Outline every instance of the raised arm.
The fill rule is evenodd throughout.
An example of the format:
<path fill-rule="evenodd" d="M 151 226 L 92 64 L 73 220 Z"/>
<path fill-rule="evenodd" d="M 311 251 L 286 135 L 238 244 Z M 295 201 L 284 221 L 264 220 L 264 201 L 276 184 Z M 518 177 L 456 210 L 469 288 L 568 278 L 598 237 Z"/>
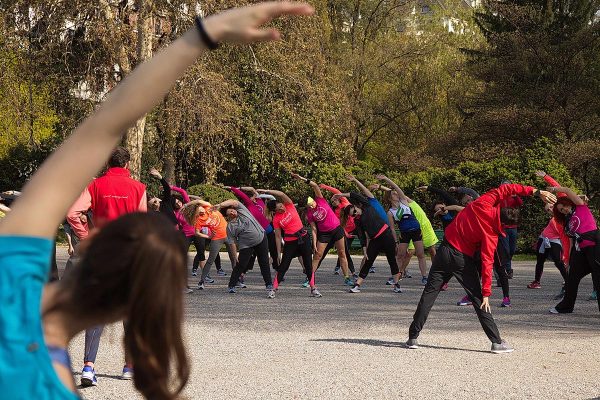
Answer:
<path fill-rule="evenodd" d="M 258 196 L 258 193 L 254 187 L 250 186 L 243 186 L 239 188 L 243 191 L 250 192 L 251 192 L 255 195 Z"/>
<path fill-rule="evenodd" d="M 444 190 L 431 186 L 422 186 L 418 188 L 417 189 L 417 190 L 424 191 L 428 191 L 436 195 L 443 200 L 443 202 L 447 205 L 458 205 L 458 202 L 451 194 Z"/>
<path fill-rule="evenodd" d="M 347 179 L 357 185 L 361 191 L 365 196 L 369 198 L 373 198 L 375 197 L 370 190 L 351 174 L 349 174 L 348 176 L 347 174 Z"/>
<path fill-rule="evenodd" d="M 214 206 L 215 209 L 218 209 L 230 207 L 236 208 L 236 209 L 240 207 L 240 202 L 236 200 L 232 199 L 229 199 L 215 205 Z"/>
<path fill-rule="evenodd" d="M 378 174 L 380 175 L 376 175 L 377 179 L 381 180 L 389 184 L 393 190 L 397 193 L 399 197 L 401 202 L 407 204 L 411 201 L 400 188 L 398 185 L 386 176 L 382 174 Z"/>
<path fill-rule="evenodd" d="M 549 187 L 559 187 L 561 186 L 559 182 L 555 180 L 552 176 L 548 175 L 545 171 L 536 171 L 536 175 L 539 177 L 543 178 L 546 183 L 547 183 Z M 566 193 L 564 193 L 558 192 L 560 193 L 556 193 L 557 197 L 567 197 Z"/>
<path fill-rule="evenodd" d="M 323 196 L 319 185 L 315 182 L 307 178 L 301 176 L 295 173 L 291 173 L 292 177 L 297 180 L 308 184 L 313 190 L 316 198 L 323 198 Z"/>
<path fill-rule="evenodd" d="M 470 188 L 464 187 L 456 187 L 455 190 L 457 193 L 470 196 L 473 200 L 477 199 L 480 197 L 479 193 L 474 190 Z"/>
<path fill-rule="evenodd" d="M 112 150 L 121 140 L 123 135 L 136 121 L 160 102 L 172 86 L 206 49 L 206 45 L 199 34 L 198 30 L 194 27 L 149 60 L 138 67 L 117 86 L 92 116 L 85 120 L 63 144 L 48 158 L 23 189 L 22 197 L 15 202 L 12 212 L 5 217 L 0 225 L 0 234 L 26 235 L 52 238 L 58 225 L 63 219 L 69 207 L 91 179 L 104 165 Z M 259 26 L 283 14 L 306 15 L 312 14 L 313 10 L 309 5 L 289 2 L 270 2 L 226 11 L 206 18 L 202 22 L 207 36 L 214 42 L 246 43 L 279 39 L 279 33 L 273 29 L 259 30 Z M 92 152 L 80 151 L 84 148 L 92 148 Z M 76 170 L 71 167 L 77 165 Z"/>
<path fill-rule="evenodd" d="M 250 197 L 241 189 L 245 189 L 243 188 L 232 187 L 234 186 L 231 187 L 225 187 L 225 189 L 229 189 L 233 194 L 245 204 L 250 204 L 251 202 Z"/>
<path fill-rule="evenodd" d="M 281 203 L 288 204 L 293 204 L 293 201 L 284 193 L 280 191 L 275 190 L 261 189 L 257 189 L 258 193 L 262 193 L 271 195 L 277 198 L 283 202 Z"/>

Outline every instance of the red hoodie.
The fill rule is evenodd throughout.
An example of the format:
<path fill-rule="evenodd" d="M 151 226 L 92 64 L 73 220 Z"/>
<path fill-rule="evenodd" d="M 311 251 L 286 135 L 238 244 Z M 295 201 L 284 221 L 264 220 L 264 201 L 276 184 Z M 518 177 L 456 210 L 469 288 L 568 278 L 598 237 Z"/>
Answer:
<path fill-rule="evenodd" d="M 505 184 L 484 194 L 461 211 L 445 230 L 445 238 L 454 248 L 472 258 L 478 249 L 480 250 L 482 266 L 481 271 L 482 291 L 483 297 L 489 297 L 491 293 L 492 274 L 494 259 L 494 255 L 497 245 L 499 235 L 505 236 L 500 219 L 500 212 L 502 201 L 514 195 L 529 196 L 533 194 L 535 188 L 518 184 Z"/>

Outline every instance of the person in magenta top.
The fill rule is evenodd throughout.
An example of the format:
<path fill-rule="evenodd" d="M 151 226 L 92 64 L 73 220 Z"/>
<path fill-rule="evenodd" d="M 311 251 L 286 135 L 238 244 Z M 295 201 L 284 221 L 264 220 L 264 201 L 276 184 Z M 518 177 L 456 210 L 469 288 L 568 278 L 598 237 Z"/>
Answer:
<path fill-rule="evenodd" d="M 275 231 L 275 237 L 279 262 L 279 268 L 273 283 L 274 289 L 277 290 L 285 275 L 290 266 L 291 261 L 295 257 L 301 257 L 308 282 L 311 289 L 311 296 L 316 297 L 321 297 L 320 293 L 316 287 L 315 282 L 315 276 L 312 267 L 312 255 L 311 246 L 308 234 L 296 209 L 291 199 L 284 193 L 280 191 L 259 189 L 258 192 L 269 194 L 275 196 L 278 200 L 270 200 L 267 204 L 267 209 L 273 213 L 273 227 Z M 282 238 L 284 242 L 282 250 Z"/>
<path fill-rule="evenodd" d="M 340 265 L 345 279 L 345 283 L 351 286 L 355 285 L 350 273 L 345 248 L 345 233 L 338 218 L 323 196 L 320 188 L 318 184 L 297 174 L 291 174 L 295 179 L 306 183 L 314 190 L 315 199 L 309 197 L 306 202 L 306 216 L 312 230 L 313 253 L 312 268 L 315 273 L 325 255 L 325 250 L 329 244 L 334 244 L 337 252 Z"/>
<path fill-rule="evenodd" d="M 267 237 L 272 264 L 272 269 L 277 270 L 279 266 L 278 262 L 277 251 L 274 229 L 265 213 L 266 207 L 264 200 L 260 198 L 258 193 L 254 188 L 249 186 L 240 188 L 231 186 L 225 186 L 224 188 L 231 191 L 245 206 L 259 223 L 264 230 Z M 254 259 L 251 259 L 250 263 L 254 264 Z M 250 192 L 252 196 L 250 196 L 245 192 Z"/>
<path fill-rule="evenodd" d="M 567 197 L 560 197 L 554 207 L 554 217 L 564 228 L 567 235 L 571 238 L 572 244 L 570 252 L 569 267 L 564 297 L 560 303 L 550 310 L 551 313 L 569 313 L 573 312 L 578 290 L 579 283 L 583 277 L 591 273 L 595 291 L 600 287 L 600 232 L 594 217 L 588 206 L 573 190 L 563 187 L 551 187 L 550 190 L 557 193 L 565 193 Z M 598 306 L 600 311 L 600 298 L 598 298 Z"/>
<path fill-rule="evenodd" d="M 505 253 L 509 256 L 502 260 L 505 269 L 510 280 L 513 276 L 512 259 L 517 249 L 518 225 L 518 218 L 514 223 L 508 224 L 503 224 L 503 229 L 506 235 L 499 238 L 500 244 L 504 247 Z M 501 204 L 501 208 L 509 208 L 514 209 L 518 216 L 519 211 L 523 204 L 522 198 L 517 195 L 515 195 L 503 200 Z M 506 180 L 501 183 L 504 184 L 511 184 L 511 181 Z"/>
<path fill-rule="evenodd" d="M 566 283 L 567 277 L 566 264 L 568 264 L 568 259 L 570 244 L 569 238 L 565 234 L 564 228 L 553 216 L 553 205 L 547 204 L 544 209 L 552 216 L 547 225 L 540 234 L 536 247 L 537 257 L 534 280 L 526 287 L 530 289 L 537 289 L 542 287 L 540 283 L 545 261 L 549 254 L 554 263 Z M 549 175 L 542 171 L 537 171 L 536 175 L 542 178 L 552 187 L 557 187 L 561 185 Z M 558 193 L 556 197 L 566 197 L 565 193 Z M 561 292 L 564 296 L 564 285 Z"/>

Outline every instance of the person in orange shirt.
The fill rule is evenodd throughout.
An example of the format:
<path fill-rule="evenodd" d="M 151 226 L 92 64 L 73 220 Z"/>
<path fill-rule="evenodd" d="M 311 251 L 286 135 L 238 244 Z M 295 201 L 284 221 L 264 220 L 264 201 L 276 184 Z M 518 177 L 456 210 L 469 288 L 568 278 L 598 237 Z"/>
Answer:
<path fill-rule="evenodd" d="M 201 200 L 195 200 L 185 205 L 182 209 L 182 214 L 186 220 L 190 225 L 194 226 L 196 235 L 211 240 L 209 247 L 209 255 L 207 260 L 202 269 L 201 278 L 196 289 L 203 290 L 205 281 L 223 245 L 229 246 L 227 239 L 227 221 L 221 213 L 213 208 L 211 203 Z M 208 228 L 208 234 L 202 233 L 203 228 Z"/>

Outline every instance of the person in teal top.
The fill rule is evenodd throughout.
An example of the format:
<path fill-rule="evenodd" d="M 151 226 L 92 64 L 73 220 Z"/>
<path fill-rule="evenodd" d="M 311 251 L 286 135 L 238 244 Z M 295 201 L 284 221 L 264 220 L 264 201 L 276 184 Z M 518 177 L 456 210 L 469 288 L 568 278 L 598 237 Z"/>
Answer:
<path fill-rule="evenodd" d="M 139 213 L 129 214 L 111 222 L 80 244 L 81 261 L 60 281 L 46 284 L 55 230 L 92 176 L 98 173 L 128 128 L 160 101 L 191 64 L 208 48 L 215 48 L 219 42 L 246 43 L 279 39 L 279 33 L 273 29 L 260 29 L 260 25 L 282 15 L 310 15 L 315 11 L 308 4 L 289 2 L 270 2 L 226 11 L 203 19 L 197 18 L 195 27 L 135 70 L 111 92 L 107 99 L 43 164 L 24 187 L 21 197 L 12 204 L 11 210 L 0 222 L 0 398 L 15 400 L 76 399 L 77 395 L 66 348 L 73 337 L 87 328 L 126 319 L 128 323 L 124 338 L 125 350 L 131 357 L 135 366 L 134 384 L 144 397 L 155 399 L 171 399 L 180 395 L 191 374 L 182 335 L 183 294 L 187 281 L 187 250 L 183 235 L 177 233 L 168 219 L 157 213 Z M 93 152 L 79 151 L 91 147 Z"/>

